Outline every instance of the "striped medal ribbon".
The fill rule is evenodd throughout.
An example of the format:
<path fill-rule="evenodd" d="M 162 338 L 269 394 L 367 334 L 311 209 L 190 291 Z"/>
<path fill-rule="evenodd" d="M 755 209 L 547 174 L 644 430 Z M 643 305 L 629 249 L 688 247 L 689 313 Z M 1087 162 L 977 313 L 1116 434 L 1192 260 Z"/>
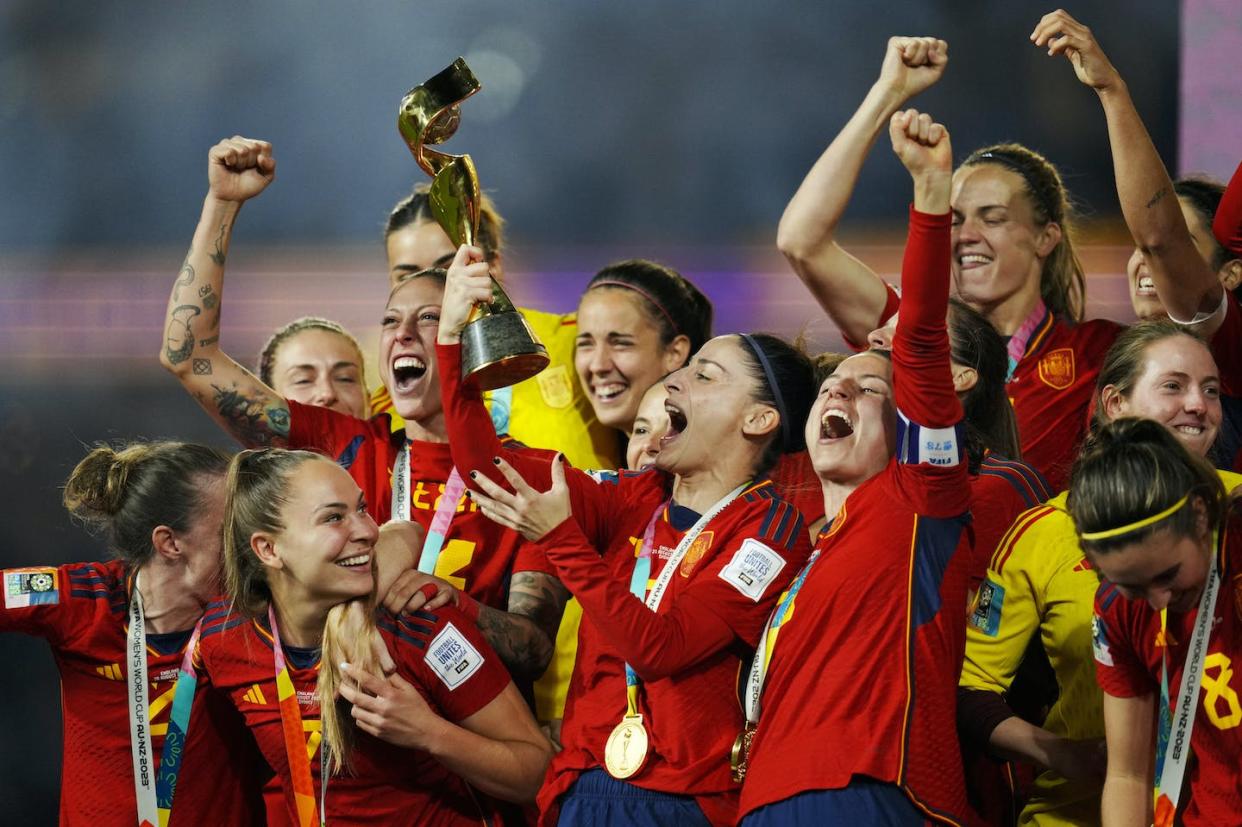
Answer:
<path fill-rule="evenodd" d="M 458 504 L 465 489 L 464 481 L 454 466 L 439 500 L 424 542 L 417 568 L 421 573 L 434 574 L 437 562 Z M 392 514 L 397 519 L 409 521 L 411 517 L 411 492 L 410 442 L 407 438 L 394 464 L 393 477 Z"/>
<path fill-rule="evenodd" d="M 269 603 L 268 618 L 273 640 L 277 694 L 287 759 L 297 813 L 298 827 L 315 827 L 326 823 L 326 812 L 321 815 L 316 805 L 315 794 L 305 739 L 302 715 L 283 651 L 274 608 Z M 325 776 L 320 782 L 325 785 L 327 780 Z"/>

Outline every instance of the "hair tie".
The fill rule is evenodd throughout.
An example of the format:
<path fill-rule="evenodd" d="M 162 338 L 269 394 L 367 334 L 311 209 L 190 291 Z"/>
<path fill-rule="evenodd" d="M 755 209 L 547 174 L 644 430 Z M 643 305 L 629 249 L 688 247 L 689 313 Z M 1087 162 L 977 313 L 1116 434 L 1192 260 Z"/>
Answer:
<path fill-rule="evenodd" d="M 1154 524 L 1171 516 L 1183 507 L 1188 502 L 1189 492 L 1172 505 L 1156 514 L 1116 528 L 1092 532 L 1079 533 L 1082 540 L 1093 541 L 1107 539 L 1130 533 Z"/>
<path fill-rule="evenodd" d="M 683 332 L 673 318 L 665 308 L 649 291 L 630 283 L 617 280 L 605 279 L 592 282 L 588 287 L 588 290 L 601 286 L 614 286 L 628 289 L 638 293 L 650 302 L 667 320 L 675 335 L 683 335 Z"/>
<path fill-rule="evenodd" d="M 773 396 L 780 419 L 782 434 L 782 452 L 790 445 L 790 434 L 789 419 L 782 395 L 769 360 L 767 356 L 758 343 L 750 334 L 743 333 L 738 335 L 743 338 L 756 355 Z"/>

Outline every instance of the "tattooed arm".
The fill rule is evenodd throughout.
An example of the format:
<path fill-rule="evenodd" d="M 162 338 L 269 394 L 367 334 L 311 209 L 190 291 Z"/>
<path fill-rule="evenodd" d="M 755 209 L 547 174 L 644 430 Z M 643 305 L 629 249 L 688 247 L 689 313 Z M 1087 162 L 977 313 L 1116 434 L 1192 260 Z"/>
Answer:
<path fill-rule="evenodd" d="M 245 201 L 261 193 L 274 178 L 275 163 L 269 143 L 235 136 L 214 146 L 209 153 L 209 190 L 192 244 L 171 291 L 160 360 L 224 429 L 247 447 L 282 446 L 289 434 L 289 410 L 286 401 L 218 347 L 224 266 L 236 216 Z"/>
<path fill-rule="evenodd" d="M 523 571 L 511 576 L 508 613 L 480 604 L 477 626 L 515 678 L 535 679 L 543 674 L 551 660 L 561 618 L 569 593 L 555 576 L 543 572 Z"/>

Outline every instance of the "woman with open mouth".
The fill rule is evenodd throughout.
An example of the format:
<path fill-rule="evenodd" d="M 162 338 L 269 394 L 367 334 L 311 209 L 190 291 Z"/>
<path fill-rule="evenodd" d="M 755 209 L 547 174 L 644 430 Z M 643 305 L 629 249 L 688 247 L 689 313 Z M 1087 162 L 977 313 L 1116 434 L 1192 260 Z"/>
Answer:
<path fill-rule="evenodd" d="M 444 270 L 427 270 L 404 274 L 390 293 L 381 321 L 379 373 L 405 426 L 395 433 L 386 413 L 365 419 L 283 397 L 231 358 L 219 345 L 224 266 L 238 213 L 244 203 L 262 192 L 274 179 L 275 163 L 270 143 L 238 136 L 221 142 L 209 151 L 209 190 L 191 248 L 170 294 L 161 360 L 217 423 L 246 447 L 308 448 L 324 453 L 345 468 L 364 491 L 379 523 L 394 519 L 414 521 L 429 531 L 418 568 L 448 581 L 469 598 L 460 605 L 475 617 L 515 677 L 529 681 L 543 672 L 551 657 L 559 609 L 544 598 L 547 591 L 563 592 L 556 580 L 542 571 L 538 554 L 529 565 L 521 559 L 522 537 L 484 518 L 465 496 L 448 447 L 434 349 L 444 285 Z"/>
<path fill-rule="evenodd" d="M 962 425 L 962 406 L 955 390 L 946 320 L 950 273 L 952 151 L 946 128 L 911 110 L 895 114 L 889 123 L 893 150 L 913 178 L 914 197 L 903 264 L 904 300 L 891 351 L 867 351 L 845 359 L 823 383 L 805 427 L 811 457 L 822 484 L 826 513 L 832 515 L 809 561 L 773 611 L 743 692 L 749 730 L 741 744 L 746 771 L 739 816 L 740 825 L 883 823 L 888 824 L 963 823 L 968 811 L 954 722 L 956 685 L 964 640 L 962 618 L 970 559 L 969 513 L 971 494 Z"/>
<path fill-rule="evenodd" d="M 743 723 L 735 699 L 740 650 L 752 647 L 773 603 L 809 550 L 802 518 L 763 475 L 782 453 L 803 447 L 797 424 L 807 415 L 813 391 L 810 360 L 781 340 L 763 335 L 720 336 L 706 343 L 689 363 L 664 379 L 669 425 L 652 469 L 591 477 L 556 461 L 550 469 L 485 438 L 487 415 L 478 394 L 463 386 L 458 368 L 460 333 L 472 304 L 487 290 L 486 263 L 478 249 L 463 246 L 450 269 L 438 346 L 446 416 L 455 460 L 471 476 L 472 494 L 487 516 L 540 543 L 548 567 L 583 605 L 583 619 L 564 723 L 564 748 L 554 759 L 538 801 L 542 824 L 731 824 L 736 816 L 738 785 L 731 777 L 728 752 Z"/>
<path fill-rule="evenodd" d="M 1149 420 L 1125 419 L 1108 426 L 1091 440 L 1074 469 L 1068 503 L 1083 550 L 1103 581 L 1095 598 L 1093 641 L 1098 681 L 1103 690 L 1108 760 L 1101 805 L 1109 825 L 1148 825 L 1161 827 L 1237 824 L 1242 783 L 1242 712 L 1236 666 L 1242 656 L 1242 605 L 1237 592 L 1242 579 L 1242 526 L 1234 497 L 1225 490 L 1218 473 L 1167 429 Z M 1189 753 L 1194 752 L 1194 769 L 1187 775 Z M 1158 794 L 1153 813 L 1153 786 Z"/>
<path fill-rule="evenodd" d="M 498 657 L 468 618 L 451 605 L 400 614 L 376 613 L 375 594 L 386 594 L 395 573 L 411 565 L 413 528 L 394 522 L 381 531 L 367 512 L 365 496 L 347 472 L 327 458 L 311 452 L 267 449 L 239 453 L 229 465 L 224 520 L 226 598 L 208 606 L 199 649 L 206 680 L 239 709 L 281 785 L 289 821 L 298 827 L 333 824 L 477 825 L 494 817 L 492 798 L 521 802 L 533 799 L 551 751 Z"/>
<path fill-rule="evenodd" d="M 60 671 L 64 739 L 60 824 L 96 827 L 130 827 L 144 821 L 176 827 L 209 823 L 263 825 L 262 760 L 228 700 L 197 689 L 192 659 L 207 605 L 219 594 L 220 538 L 228 456 L 215 448 L 176 442 L 132 443 L 122 447 L 97 446 L 75 467 L 64 487 L 65 509 L 106 540 L 115 560 L 0 570 L 4 596 L 0 614 L 0 632 L 19 632 L 47 639 Z"/>
<path fill-rule="evenodd" d="M 1023 810 L 1027 818 L 1053 819 L 1062 824 L 1099 825 L 1105 719 L 1090 646 L 1092 607 L 1098 583 L 1097 572 L 1085 560 L 1063 493 L 1021 515 L 994 554 L 970 616 L 959 700 L 959 716 L 964 742 L 985 748 L 993 755 L 1034 765 L 1038 775 Z M 1161 424 L 1196 457 L 1206 457 L 1216 438 L 1221 422 L 1220 378 L 1209 348 L 1199 339 L 1168 319 L 1140 323 L 1123 332 L 1106 356 L 1100 372 L 1094 429 L 1120 418 L 1139 416 Z M 1057 693 L 1047 716 L 1032 722 L 1017 716 L 1005 700 L 1033 641 L 1039 641 L 1055 673 Z M 1242 482 L 1242 475 L 1220 470 L 1220 480 L 1230 491 Z"/>

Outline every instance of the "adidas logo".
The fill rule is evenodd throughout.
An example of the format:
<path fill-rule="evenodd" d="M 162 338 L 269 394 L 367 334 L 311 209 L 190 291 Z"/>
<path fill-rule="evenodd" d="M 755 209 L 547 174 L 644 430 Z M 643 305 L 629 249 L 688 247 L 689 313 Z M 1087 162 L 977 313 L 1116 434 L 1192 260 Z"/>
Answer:
<path fill-rule="evenodd" d="M 113 663 L 95 667 L 95 671 L 100 675 L 109 680 L 122 681 L 123 677 L 119 663 Z"/>
<path fill-rule="evenodd" d="M 267 701 L 262 691 L 261 687 L 257 684 L 253 684 L 251 688 L 245 693 L 243 697 L 245 701 L 255 705 L 263 706 L 267 705 Z"/>

